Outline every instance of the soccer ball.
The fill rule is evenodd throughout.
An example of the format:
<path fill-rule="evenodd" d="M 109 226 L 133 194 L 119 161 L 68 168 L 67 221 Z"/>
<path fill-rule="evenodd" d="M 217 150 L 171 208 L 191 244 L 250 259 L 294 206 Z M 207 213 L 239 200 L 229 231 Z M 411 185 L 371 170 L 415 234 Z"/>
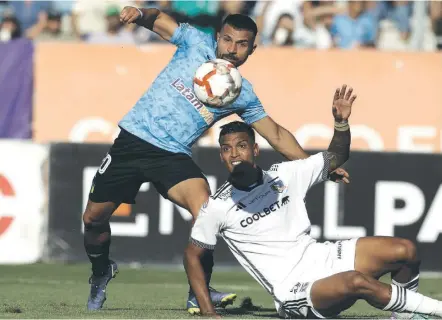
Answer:
<path fill-rule="evenodd" d="M 194 77 L 194 93 L 201 102 L 210 106 L 218 108 L 233 102 L 239 95 L 242 87 L 242 78 L 236 67 L 228 61 L 221 59 L 216 59 L 211 61 L 207 61 L 200 66 L 197 70 Z"/>

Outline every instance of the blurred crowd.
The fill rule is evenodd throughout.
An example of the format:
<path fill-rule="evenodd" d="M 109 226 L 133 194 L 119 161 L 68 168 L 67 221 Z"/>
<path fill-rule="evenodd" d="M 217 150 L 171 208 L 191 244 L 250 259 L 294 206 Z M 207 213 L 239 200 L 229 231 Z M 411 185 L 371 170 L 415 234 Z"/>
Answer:
<path fill-rule="evenodd" d="M 146 44 L 163 41 L 149 30 L 134 25 L 122 26 L 119 20 L 119 12 L 125 6 L 154 7 L 166 12 L 172 16 L 179 22 L 188 22 L 205 32 L 215 34 L 225 16 L 232 13 L 243 13 L 251 16 L 257 23 L 260 31 L 259 44 L 266 46 L 293 46 L 299 48 L 310 48 L 323 49 L 336 48 L 349 49 L 367 47 L 383 50 L 442 50 L 442 1 L 311 1 L 297 0 L 249 1 L 193 0 L 182 1 L 98 0 L 46 1 L 25 0 L 21 1 L 0 1 L 0 42 L 7 42 L 24 36 L 37 41 L 74 41 L 101 44 Z"/>

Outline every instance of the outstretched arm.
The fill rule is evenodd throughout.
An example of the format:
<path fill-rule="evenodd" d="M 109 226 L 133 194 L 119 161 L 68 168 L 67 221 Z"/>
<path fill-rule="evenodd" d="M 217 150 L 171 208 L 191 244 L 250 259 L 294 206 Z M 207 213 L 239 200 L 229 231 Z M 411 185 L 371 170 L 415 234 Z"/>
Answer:
<path fill-rule="evenodd" d="M 157 9 L 153 8 L 146 9 L 127 6 L 123 8 L 120 14 L 120 21 L 127 24 L 131 23 L 135 23 L 140 26 L 142 26 L 156 33 L 164 39 L 168 41 L 171 39 L 175 31 L 178 26 L 177 22 L 171 17 L 165 13 Z"/>
<path fill-rule="evenodd" d="M 274 121 L 271 117 L 267 116 L 253 123 L 252 126 L 259 134 L 265 138 L 274 149 L 280 153 L 286 158 L 290 160 L 304 159 L 309 157 L 309 156 L 300 145 L 297 140 L 289 131 L 278 124 Z"/>
<path fill-rule="evenodd" d="M 196 245 L 192 242 L 190 242 L 187 247 L 185 251 L 184 258 L 184 265 L 190 285 L 197 299 L 200 309 L 201 315 L 204 316 L 211 316 L 209 317 L 217 316 L 213 305 L 211 301 L 210 295 L 207 287 L 203 270 L 200 259 L 206 249 Z"/>
<path fill-rule="evenodd" d="M 332 111 L 335 119 L 334 134 L 327 151 L 327 155 L 330 162 L 329 172 L 331 172 L 343 165 L 349 158 L 351 138 L 350 127 L 348 123 L 348 119 L 351 113 L 352 105 L 356 98 L 356 95 L 352 95 L 353 88 L 347 89 L 346 85 L 343 85 L 341 89 L 337 89 L 334 96 Z"/>

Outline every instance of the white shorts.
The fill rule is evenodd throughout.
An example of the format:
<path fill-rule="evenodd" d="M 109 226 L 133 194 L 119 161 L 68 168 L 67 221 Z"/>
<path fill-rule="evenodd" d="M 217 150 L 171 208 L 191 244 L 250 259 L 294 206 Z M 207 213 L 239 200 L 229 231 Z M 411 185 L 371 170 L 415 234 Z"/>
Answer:
<path fill-rule="evenodd" d="M 313 306 L 310 295 L 312 284 L 317 280 L 325 278 L 338 273 L 354 270 L 356 245 L 358 238 L 354 239 L 321 243 L 315 242 L 308 246 L 300 262 L 292 271 L 282 286 L 275 288 L 275 305 L 278 311 L 279 316 L 285 318 L 325 318 Z"/>

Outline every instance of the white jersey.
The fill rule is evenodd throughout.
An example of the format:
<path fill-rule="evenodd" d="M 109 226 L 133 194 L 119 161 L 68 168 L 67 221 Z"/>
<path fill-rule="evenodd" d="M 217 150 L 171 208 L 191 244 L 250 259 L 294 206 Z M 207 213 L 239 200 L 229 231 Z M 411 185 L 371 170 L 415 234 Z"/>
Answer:
<path fill-rule="evenodd" d="M 315 184 L 327 180 L 329 164 L 325 152 L 320 152 L 306 159 L 286 162 L 275 164 L 267 171 L 263 171 L 263 183 L 257 186 L 249 192 L 238 190 L 227 182 L 203 205 L 191 233 L 192 242 L 204 248 L 213 249 L 217 241 L 217 235 L 221 235 L 238 261 L 270 294 L 274 295 L 274 288 L 283 283 L 300 261 L 307 247 L 315 241 L 308 235 L 311 227 L 304 200 L 309 189 Z"/>

